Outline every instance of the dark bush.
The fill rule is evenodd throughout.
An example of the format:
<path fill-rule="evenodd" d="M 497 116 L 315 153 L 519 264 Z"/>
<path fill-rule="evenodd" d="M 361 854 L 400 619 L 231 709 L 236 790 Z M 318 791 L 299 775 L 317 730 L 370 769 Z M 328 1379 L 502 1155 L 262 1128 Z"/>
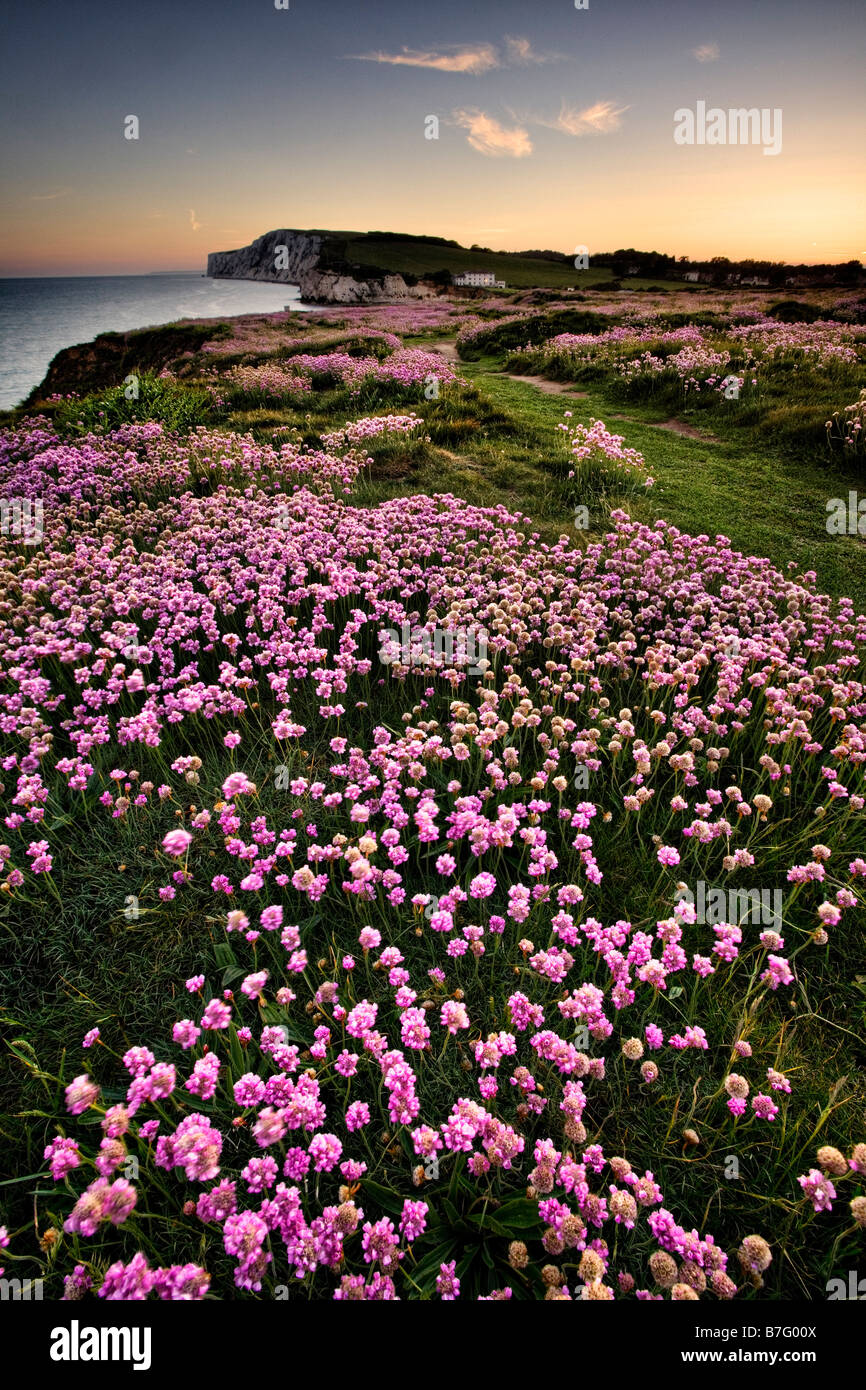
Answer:
<path fill-rule="evenodd" d="M 768 311 L 768 315 L 782 322 L 789 323 L 802 322 L 811 323 L 822 317 L 822 310 L 811 304 L 794 300 L 784 300 L 773 304 Z"/>
<path fill-rule="evenodd" d="M 461 349 L 461 356 L 467 360 L 485 354 L 503 354 L 517 347 L 528 344 L 535 345 L 561 333 L 600 333 L 611 325 L 611 319 L 586 310 L 568 308 L 534 316 L 512 322 L 494 325 L 474 336 L 471 346 Z"/>

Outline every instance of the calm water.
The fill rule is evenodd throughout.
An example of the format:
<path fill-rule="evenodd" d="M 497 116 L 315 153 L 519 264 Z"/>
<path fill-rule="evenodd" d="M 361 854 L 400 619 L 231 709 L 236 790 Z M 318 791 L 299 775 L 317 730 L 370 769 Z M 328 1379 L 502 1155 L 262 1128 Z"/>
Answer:
<path fill-rule="evenodd" d="M 281 310 L 288 304 L 301 311 L 313 307 L 301 303 L 296 287 L 247 281 L 214 280 L 192 273 L 181 275 L 0 279 L 0 409 L 8 409 L 20 402 L 43 378 L 54 354 L 66 347 L 88 341 L 99 333 L 160 325 L 182 318 L 199 318 Z"/>

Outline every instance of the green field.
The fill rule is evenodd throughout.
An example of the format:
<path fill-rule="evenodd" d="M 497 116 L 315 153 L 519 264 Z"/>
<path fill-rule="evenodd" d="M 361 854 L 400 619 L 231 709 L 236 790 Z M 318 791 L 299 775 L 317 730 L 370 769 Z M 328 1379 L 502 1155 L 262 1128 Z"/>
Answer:
<path fill-rule="evenodd" d="M 614 279 L 609 267 L 592 268 L 591 256 L 589 269 L 577 271 L 572 265 L 503 253 L 441 246 L 423 239 L 377 241 L 374 236 L 360 235 L 346 238 L 344 255 L 348 261 L 393 272 L 421 277 L 444 269 L 455 275 L 465 271 L 491 272 L 513 289 L 550 288 L 580 290 L 602 288 Z M 655 282 L 636 276 L 627 278 L 626 285 L 633 290 L 647 289 Z M 684 281 L 664 281 L 664 287 L 672 290 L 685 287 Z"/>
<path fill-rule="evenodd" d="M 455 274 L 465 271 L 493 272 L 498 279 L 504 279 L 507 287 L 524 288 L 588 288 L 610 280 L 612 276 L 608 269 L 576 271 L 573 266 L 493 252 L 486 252 L 440 246 L 420 239 L 407 243 L 376 240 L 364 237 L 347 242 L 346 254 L 347 260 L 377 266 L 396 273 L 409 273 L 420 277 L 443 269 Z"/>

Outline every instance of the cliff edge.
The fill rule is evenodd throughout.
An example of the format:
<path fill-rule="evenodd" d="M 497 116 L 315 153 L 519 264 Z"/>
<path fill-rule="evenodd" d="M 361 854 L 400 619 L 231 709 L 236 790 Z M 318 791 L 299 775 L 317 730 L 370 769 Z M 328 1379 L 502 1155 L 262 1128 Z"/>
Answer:
<path fill-rule="evenodd" d="M 249 245 L 235 250 L 213 252 L 208 255 L 207 276 L 214 278 L 233 278 L 298 285 L 302 299 L 308 302 L 338 304 L 368 303 L 398 299 L 428 299 L 440 292 L 435 285 L 421 282 L 409 286 L 402 275 L 348 264 L 341 259 L 327 235 L 291 229 L 279 229 L 264 234 Z"/>

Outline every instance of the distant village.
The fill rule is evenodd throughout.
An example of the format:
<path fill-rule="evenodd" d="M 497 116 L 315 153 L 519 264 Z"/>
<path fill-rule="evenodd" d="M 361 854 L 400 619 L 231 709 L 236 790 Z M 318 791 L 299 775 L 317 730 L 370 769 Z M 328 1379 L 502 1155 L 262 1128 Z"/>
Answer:
<path fill-rule="evenodd" d="M 634 276 L 659 280 L 678 280 L 702 285 L 765 288 L 817 288 L 829 286 L 858 286 L 866 280 L 863 266 L 857 259 L 839 264 L 798 265 L 752 259 L 735 261 L 721 255 L 704 261 L 653 252 L 641 252 L 631 249 L 590 255 L 590 265 L 595 268 L 608 267 L 616 279 L 624 279 Z M 542 253 L 565 263 L 571 263 L 572 257 L 558 253 Z"/>

